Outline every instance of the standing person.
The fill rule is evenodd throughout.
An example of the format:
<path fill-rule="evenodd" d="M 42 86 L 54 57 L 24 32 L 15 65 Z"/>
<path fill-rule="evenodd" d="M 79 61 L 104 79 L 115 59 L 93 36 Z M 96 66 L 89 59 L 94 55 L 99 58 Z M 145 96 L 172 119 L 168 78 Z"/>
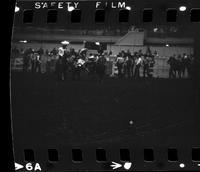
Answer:
<path fill-rule="evenodd" d="M 131 78 L 132 74 L 133 65 L 133 61 L 130 55 L 127 56 L 128 58 L 126 62 L 127 70 L 127 74 L 128 78 Z"/>
<path fill-rule="evenodd" d="M 122 70 L 122 77 L 125 78 L 126 78 L 127 75 L 128 77 L 127 68 L 128 55 L 123 49 L 122 52 L 123 63 Z"/>
<path fill-rule="evenodd" d="M 178 77 L 181 78 L 182 78 L 182 72 L 183 68 L 182 59 L 181 55 L 179 54 L 176 59 L 176 69 L 178 73 Z"/>
<path fill-rule="evenodd" d="M 30 53 L 31 53 L 29 49 L 25 50 L 25 52 L 23 54 L 23 71 L 26 72 L 28 71 L 29 66 L 29 62 L 30 58 L 28 57 L 30 57 Z"/>
<path fill-rule="evenodd" d="M 122 50 L 123 66 L 122 64 L 122 76 L 123 78 L 126 77 L 127 71 L 127 63 L 126 65 L 127 58 L 126 54 L 124 50 Z"/>
<path fill-rule="evenodd" d="M 186 76 L 186 69 L 189 77 L 190 74 L 190 70 L 189 72 L 190 69 L 189 69 L 191 65 L 191 60 L 189 56 L 184 53 L 182 59 L 182 76 L 186 77 L 184 76 Z"/>
<path fill-rule="evenodd" d="M 133 62 L 131 70 L 132 76 L 133 78 L 135 76 L 135 72 L 136 64 L 135 64 L 137 56 L 137 52 L 134 52 L 134 53 L 132 57 Z"/>
<path fill-rule="evenodd" d="M 121 78 L 123 74 L 122 72 L 123 68 L 124 59 L 122 57 L 120 52 L 119 55 L 118 55 L 116 64 L 118 71 L 118 77 Z"/>
<path fill-rule="evenodd" d="M 131 77 L 135 76 L 134 75 L 134 71 L 135 61 L 134 56 L 131 56 L 132 65 L 131 66 Z"/>
<path fill-rule="evenodd" d="M 128 57 L 127 62 L 127 70 L 128 78 L 131 78 L 133 75 L 133 67 L 134 63 L 133 60 L 133 56 L 131 54 L 130 50 L 128 49 L 126 53 L 127 57 Z"/>
<path fill-rule="evenodd" d="M 167 62 L 170 66 L 169 71 L 169 78 L 175 78 L 175 62 L 176 64 L 175 60 L 176 62 L 175 55 L 175 54 L 169 58 Z"/>
<path fill-rule="evenodd" d="M 62 61 L 62 69 L 61 67 L 62 71 L 62 80 L 65 80 L 66 79 L 66 75 L 68 64 L 68 59 L 70 54 L 69 53 L 67 47 L 68 49 L 67 45 L 68 47 L 69 43 L 68 41 L 63 41 L 61 42 L 62 46 L 58 48 L 58 51 L 59 59 L 63 60 Z"/>
<path fill-rule="evenodd" d="M 143 70 L 143 78 L 147 77 L 146 76 L 146 73 L 148 77 L 149 67 L 148 56 L 146 55 L 145 54 L 142 62 Z"/>
<path fill-rule="evenodd" d="M 41 73 L 41 57 L 38 53 L 34 54 L 36 55 L 35 68 L 35 72 Z"/>
<path fill-rule="evenodd" d="M 182 77 L 185 77 L 186 65 L 186 61 L 187 57 L 186 53 L 182 53 L 184 54 L 181 56 L 181 73 Z"/>
<path fill-rule="evenodd" d="M 136 67 L 135 68 L 134 78 L 137 79 L 141 78 L 140 77 L 140 69 L 142 62 L 141 54 L 140 56 L 139 54 L 136 58 L 135 63 Z"/>
<path fill-rule="evenodd" d="M 32 73 L 35 73 L 36 69 L 35 71 L 36 67 L 35 69 L 36 65 L 36 57 L 34 53 L 35 52 L 31 52 L 30 56 L 31 62 L 31 69 Z"/>
<path fill-rule="evenodd" d="M 99 81 L 101 84 L 103 80 L 105 75 L 106 65 L 106 59 L 103 55 L 101 56 L 100 57 L 97 61 L 96 68 L 96 72 L 98 76 L 99 80 Z"/>

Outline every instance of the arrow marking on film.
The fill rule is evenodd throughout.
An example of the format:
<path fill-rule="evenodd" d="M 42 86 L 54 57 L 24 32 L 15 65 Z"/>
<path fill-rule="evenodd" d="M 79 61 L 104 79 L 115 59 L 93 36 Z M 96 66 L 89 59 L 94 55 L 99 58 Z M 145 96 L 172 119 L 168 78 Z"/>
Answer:
<path fill-rule="evenodd" d="M 18 170 L 23 168 L 24 166 L 20 164 L 16 163 L 15 164 L 15 170 Z"/>
<path fill-rule="evenodd" d="M 122 165 L 118 163 L 114 162 L 112 162 L 113 164 L 109 166 L 113 167 L 113 169 L 116 169 L 121 167 Z"/>

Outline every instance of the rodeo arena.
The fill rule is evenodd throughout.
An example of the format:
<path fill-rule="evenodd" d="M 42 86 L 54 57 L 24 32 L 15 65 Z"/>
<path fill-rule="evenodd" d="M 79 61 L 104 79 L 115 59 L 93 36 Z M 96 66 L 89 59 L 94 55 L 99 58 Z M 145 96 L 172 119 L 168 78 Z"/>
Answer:
<path fill-rule="evenodd" d="M 113 151 L 116 147 L 115 155 L 119 148 L 128 148 L 131 144 L 136 152 L 136 156 L 142 154 L 137 146 L 154 148 L 158 146 L 166 148 L 179 146 L 185 151 L 193 146 L 199 145 L 199 135 L 194 126 L 199 127 L 199 81 L 200 34 L 197 26 L 195 33 L 191 23 L 183 26 L 179 24 L 155 24 L 147 25 L 139 23 L 118 23 L 113 18 L 106 24 L 92 23 L 93 19 L 87 6 L 86 11 L 87 15 L 83 15 L 83 23 L 64 24 L 64 18 L 56 23 L 43 25 L 44 20 L 42 16 L 46 14 L 47 9 L 36 10 L 35 15 L 39 19 L 36 24 L 22 24 L 20 11 L 16 14 L 13 30 L 11 55 L 10 60 L 12 113 L 14 146 L 16 154 L 16 162 L 22 158 L 21 152 L 24 148 L 37 150 L 37 155 L 42 159 L 46 159 L 46 148 L 56 148 L 60 154 L 59 159 L 65 158 L 68 148 L 85 148 L 93 155 L 93 149 L 87 149 L 88 147 L 95 148 L 99 147 Z M 69 168 L 74 169 L 74 164 L 70 161 L 62 161 L 59 165 L 49 164 L 45 160 L 43 166 L 53 170 L 70 163 Z M 93 170 L 97 169 L 96 163 L 89 159 L 88 160 Z M 114 17 L 118 9 L 110 9 L 110 15 Z M 117 159 L 113 159 L 108 155 L 107 160 L 119 162 Z M 140 166 L 139 171 L 145 166 L 142 160 Z M 160 170 L 156 164 L 152 163 L 156 169 Z M 104 168 L 98 164 L 98 169 Z M 138 5 L 134 8 L 139 8 L 140 0 Z M 60 12 L 65 14 L 63 8 Z M 86 167 L 80 163 L 87 172 Z"/>
<path fill-rule="evenodd" d="M 26 72 L 30 72 L 43 74 L 48 73 L 55 73 L 58 81 L 64 80 L 67 74 L 71 75 L 72 79 L 76 79 L 80 80 L 82 74 L 93 76 L 97 75 L 101 82 L 105 76 L 123 78 L 131 78 L 135 79 L 144 78 L 189 78 L 193 61 L 193 48 L 188 45 L 183 47 L 181 46 L 170 47 L 170 42 L 179 42 L 191 44 L 192 43 L 192 39 L 179 40 L 169 39 L 167 43 L 163 46 L 158 46 L 144 45 L 145 36 L 145 32 L 134 31 L 130 31 L 124 36 L 123 36 L 112 45 L 108 45 L 104 42 L 102 43 L 97 40 L 96 42 L 87 42 L 83 40 L 82 44 L 77 45 L 65 40 L 58 42 L 59 45 L 50 49 L 53 45 L 36 43 L 30 43 L 25 40 L 19 41 L 19 43 L 13 45 L 11 60 L 11 69 Z M 163 41 L 158 39 L 157 41 Z"/>

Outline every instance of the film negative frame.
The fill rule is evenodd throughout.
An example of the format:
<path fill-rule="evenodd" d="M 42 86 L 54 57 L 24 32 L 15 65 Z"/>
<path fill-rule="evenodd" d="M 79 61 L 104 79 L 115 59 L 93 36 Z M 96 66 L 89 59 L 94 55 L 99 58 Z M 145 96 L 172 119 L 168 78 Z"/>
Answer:
<path fill-rule="evenodd" d="M 200 119 L 199 115 L 200 75 L 199 59 L 200 53 L 199 49 L 200 37 L 200 3 L 196 0 L 175 1 L 139 0 L 126 0 L 122 1 L 110 0 L 89 1 L 85 0 L 58 1 L 44 0 L 33 1 L 29 0 L 17 0 L 14 17 L 10 63 L 11 83 L 11 109 L 13 148 L 16 171 L 50 171 L 54 172 L 71 171 L 180 171 L 188 170 L 193 171 L 200 171 Z M 190 65 L 183 68 L 176 60 L 180 58 Z M 69 60 L 62 62 L 63 58 L 69 51 Z M 90 60 L 95 67 L 85 65 Z M 66 70 L 62 63 L 68 64 Z M 133 65 L 131 69 L 127 67 Z M 137 64 L 141 65 L 138 69 Z"/>

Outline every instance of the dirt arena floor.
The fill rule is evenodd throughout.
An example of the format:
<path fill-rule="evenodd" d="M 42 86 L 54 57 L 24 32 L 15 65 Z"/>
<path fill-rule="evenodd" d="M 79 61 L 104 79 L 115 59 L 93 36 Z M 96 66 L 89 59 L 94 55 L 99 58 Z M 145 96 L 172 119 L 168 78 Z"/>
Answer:
<path fill-rule="evenodd" d="M 100 84 L 93 79 L 84 76 L 80 81 L 73 81 L 69 78 L 63 82 L 57 83 L 53 74 L 37 74 L 18 72 L 12 72 L 11 79 L 11 104 L 12 106 L 13 136 L 16 159 L 21 159 L 20 151 L 26 148 L 31 148 L 37 150 L 40 154 L 40 150 L 50 148 L 56 148 L 61 150 L 74 147 L 82 148 L 84 149 L 101 147 L 111 149 L 127 147 L 129 149 L 131 144 L 136 150 L 140 147 L 172 147 L 181 146 L 179 147 L 200 145 L 195 130 L 195 116 L 197 112 L 197 105 L 194 88 L 190 79 L 176 79 L 172 80 L 166 79 L 144 79 L 138 80 L 128 79 L 110 78 L 106 77 L 103 83 Z"/>

